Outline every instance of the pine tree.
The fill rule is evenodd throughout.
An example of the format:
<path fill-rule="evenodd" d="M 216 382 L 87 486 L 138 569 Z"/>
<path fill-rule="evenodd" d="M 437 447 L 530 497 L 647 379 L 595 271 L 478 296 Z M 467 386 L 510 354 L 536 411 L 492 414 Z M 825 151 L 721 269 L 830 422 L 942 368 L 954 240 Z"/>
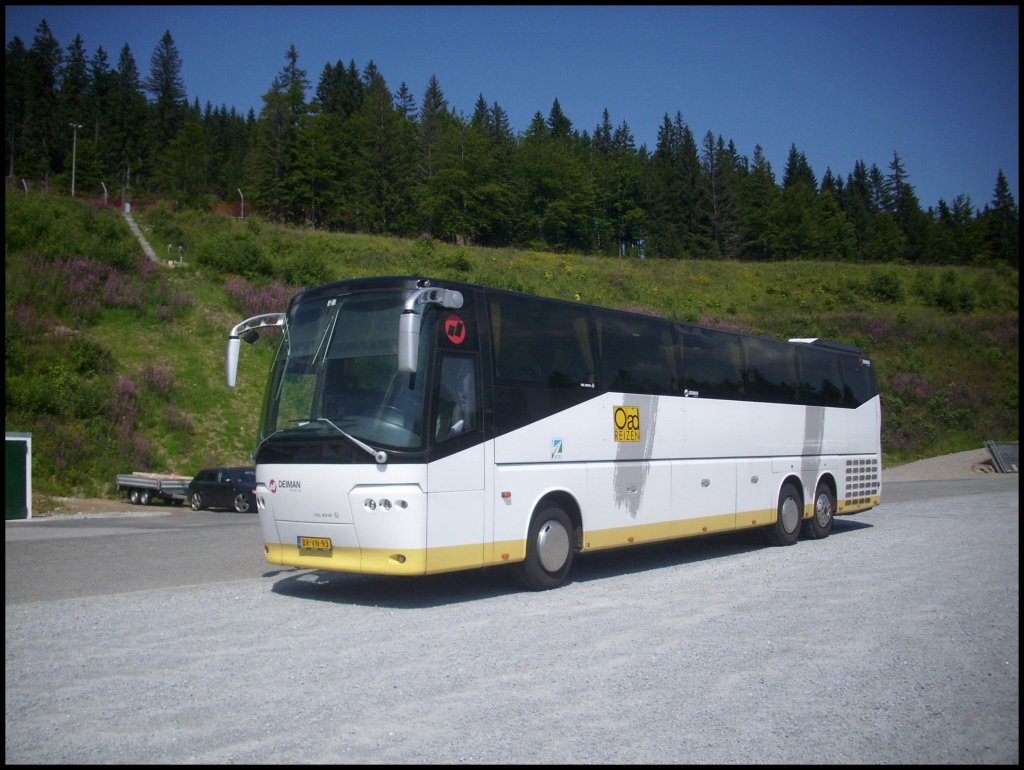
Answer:
<path fill-rule="evenodd" d="M 223 105 L 204 114 L 203 127 L 209 145 L 210 181 L 211 191 L 226 201 L 238 201 L 240 217 L 241 207 L 240 188 L 247 185 L 245 174 L 245 162 L 251 144 L 249 128 L 245 119 L 236 112 L 235 108 L 229 109 Z"/>
<path fill-rule="evenodd" d="M 798 151 L 795 145 L 791 145 L 782 182 L 783 189 L 787 189 L 800 184 L 805 185 L 812 193 L 817 191 L 816 179 L 804 153 Z"/>
<path fill-rule="evenodd" d="M 895 212 L 895 203 L 888 181 L 876 164 L 872 164 L 867 174 L 868 186 L 870 192 L 871 208 L 873 213 L 885 212 L 891 214 Z"/>
<path fill-rule="evenodd" d="M 26 150 L 26 170 L 29 175 L 43 180 L 44 189 L 48 190 L 51 174 L 62 169 L 64 147 L 72 132 L 65 124 L 61 125 L 58 97 L 59 77 L 63 57 L 59 44 L 53 36 L 45 20 L 39 24 L 27 58 L 26 99 L 26 124 L 28 128 L 28 140 Z"/>
<path fill-rule="evenodd" d="M 749 172 L 742 183 L 739 195 L 740 209 L 740 234 L 743 254 L 746 258 L 765 261 L 777 258 L 778 246 L 773 225 L 778 216 L 778 210 L 781 203 L 779 189 L 776 184 L 773 170 L 760 145 L 756 144 Z"/>
<path fill-rule="evenodd" d="M 22 157 L 28 141 L 27 106 L 28 54 L 21 39 L 16 36 L 8 43 L 5 53 L 5 166 L 8 177 L 15 178 L 16 171 L 20 173 Z"/>
<path fill-rule="evenodd" d="M 293 123 L 297 124 L 302 117 L 307 113 L 306 92 L 309 86 L 306 71 L 298 66 L 298 52 L 292 44 L 286 54 L 286 64 L 279 77 L 281 85 L 293 116 Z"/>
<path fill-rule="evenodd" d="M 614 193 L 612 198 L 611 219 L 618 253 L 621 257 L 631 253 L 644 254 L 642 247 L 646 233 L 646 217 L 641 205 L 642 185 L 642 166 L 629 125 L 624 119 L 612 134 L 612 159 L 613 165 L 612 182 Z"/>
<path fill-rule="evenodd" d="M 436 76 L 432 75 L 429 81 L 423 98 L 419 116 L 420 165 L 423 182 L 429 187 L 434 173 L 435 157 L 448 111 L 448 105 Z"/>
<path fill-rule="evenodd" d="M 648 227 L 652 255 L 668 257 L 691 258 L 703 257 L 707 254 L 711 238 L 709 228 L 710 218 L 707 194 L 702 176 L 696 143 L 691 131 L 678 111 L 671 121 L 666 113 L 658 135 L 658 142 L 650 161 L 647 181 Z"/>
<path fill-rule="evenodd" d="M 292 131 L 293 127 L 292 115 L 287 98 L 279 78 L 275 77 L 270 89 L 262 98 L 264 102 L 256 126 L 251 165 L 253 196 L 254 203 L 275 220 L 279 222 L 287 221 L 289 214 L 286 180 L 289 156 L 293 143 Z"/>
<path fill-rule="evenodd" d="M 113 157 L 122 200 L 129 200 L 135 180 L 145 171 L 148 154 L 144 128 L 147 115 L 147 103 L 141 88 L 138 70 L 129 46 L 125 43 L 119 55 L 118 67 L 111 81 L 111 102 L 109 135 L 107 139 Z"/>
<path fill-rule="evenodd" d="M 354 168 L 359 206 L 359 227 L 374 233 L 391 234 L 406 234 L 413 228 L 412 182 L 415 175 L 413 129 L 395 107 L 393 97 L 384 79 L 371 61 L 363 73 L 368 85 L 362 104 L 352 118 L 353 138 L 357 148 Z"/>
<path fill-rule="evenodd" d="M 874 211 L 871 188 L 866 165 L 863 161 L 859 160 L 854 163 L 854 169 L 847 178 L 847 182 L 839 198 L 839 204 L 852 228 L 854 235 L 853 258 L 859 260 L 866 259 L 868 234 Z"/>
<path fill-rule="evenodd" d="M 491 128 L 495 139 L 499 146 L 509 147 L 514 140 L 507 114 L 503 108 L 495 101 L 491 108 Z"/>
<path fill-rule="evenodd" d="M 59 94 L 64 120 L 87 126 L 85 136 L 89 136 L 91 127 L 87 118 L 90 112 L 87 105 L 89 86 L 89 78 L 84 45 L 80 35 L 76 35 L 72 43 L 68 46 L 63 65 Z"/>
<path fill-rule="evenodd" d="M 847 219 L 834 192 L 836 186 L 830 183 L 826 188 L 825 184 L 815 199 L 814 206 L 815 227 L 810 258 L 826 261 L 835 261 L 848 260 L 856 251 L 856 236 L 853 226 Z"/>
<path fill-rule="evenodd" d="M 516 195 L 515 240 L 520 243 L 559 249 L 580 248 L 592 232 L 589 222 L 592 218 L 592 189 L 589 185 L 589 178 L 580 159 L 573 155 L 571 147 L 561 138 L 554 137 L 541 113 L 537 112 L 522 140 L 517 144 L 514 156 L 512 185 Z"/>
<path fill-rule="evenodd" d="M 159 154 L 163 152 L 175 136 L 185 116 L 187 105 L 187 97 L 181 74 L 182 63 L 170 32 L 166 31 L 152 54 L 150 74 L 144 83 L 145 90 L 150 94 L 152 101 L 152 134 L 155 151 Z"/>
<path fill-rule="evenodd" d="M 985 224 L 986 238 L 991 258 L 1000 263 L 1004 263 L 1016 269 L 1019 262 L 1019 212 L 1002 169 L 997 174 L 991 207 L 986 209 L 982 218 Z"/>
<path fill-rule="evenodd" d="M 396 108 L 402 116 L 412 123 L 416 123 L 417 109 L 415 103 L 415 99 L 404 80 L 396 92 L 394 98 Z"/>
<path fill-rule="evenodd" d="M 703 140 L 702 169 L 709 190 L 708 195 L 711 219 L 712 256 L 732 259 L 738 256 L 740 249 L 739 215 L 737 208 L 736 192 L 744 167 L 731 141 L 727 149 L 721 136 L 716 140 L 709 130 Z"/>
<path fill-rule="evenodd" d="M 298 212 L 299 219 L 315 229 L 322 227 L 339 207 L 338 192 L 338 181 L 341 159 L 338 155 L 336 139 L 340 132 L 340 120 L 336 115 L 322 114 L 305 115 L 298 128 L 287 179 L 287 185 L 290 207 L 293 212 Z"/>
<path fill-rule="evenodd" d="M 512 180 L 515 144 L 505 112 L 497 102 L 490 105 L 481 93 L 475 105 L 474 112 L 463 138 L 466 151 L 462 164 L 467 176 L 466 212 L 467 236 L 477 243 L 491 246 L 506 245 L 512 241 L 516 201 Z"/>
<path fill-rule="evenodd" d="M 109 67 L 108 58 L 104 49 L 100 45 L 88 63 L 88 85 L 86 101 L 86 125 L 90 128 L 93 141 L 99 147 L 104 134 L 110 108 L 110 98 L 113 85 L 112 81 L 113 77 Z"/>
<path fill-rule="evenodd" d="M 960 195 L 955 198 L 951 207 L 945 200 L 940 198 L 937 207 L 932 252 L 929 257 L 928 261 L 940 263 L 970 264 L 978 260 L 983 249 L 977 234 L 976 219 L 974 209 L 969 197 Z"/>
<path fill-rule="evenodd" d="M 922 211 L 913 187 L 909 182 L 909 177 L 898 154 L 894 152 L 892 161 L 889 167 L 891 172 L 887 179 L 887 187 L 891 195 L 893 216 L 907 243 L 907 258 L 913 261 L 919 261 L 925 253 L 928 228 L 926 218 Z"/>
<path fill-rule="evenodd" d="M 340 60 L 333 67 L 329 64 L 325 66 L 316 90 L 316 98 L 323 113 L 335 115 L 343 119 L 350 117 L 361 104 L 363 93 L 365 89 L 354 61 L 351 59 L 347 69 Z"/>
<path fill-rule="evenodd" d="M 566 140 L 570 138 L 572 134 L 572 122 L 563 112 L 558 99 L 556 98 L 553 103 L 546 124 L 552 137 L 559 140 Z"/>
<path fill-rule="evenodd" d="M 445 200 L 442 188 L 450 185 L 450 179 L 439 185 L 435 178 L 441 168 L 443 148 L 448 133 L 456 128 L 438 79 L 433 74 L 429 80 L 421 103 L 418 119 L 415 123 L 417 168 L 414 197 L 416 213 L 417 229 L 442 237 L 449 228 L 441 224 L 442 212 L 451 204 Z"/>
<path fill-rule="evenodd" d="M 481 92 L 474 106 L 474 111 L 470 121 L 470 125 L 477 130 L 488 133 L 491 131 L 491 127 L 492 115 L 488 103 Z"/>
<path fill-rule="evenodd" d="M 197 203 L 200 195 L 207 189 L 209 182 L 209 149 L 207 139 L 196 111 L 192 110 L 184 116 L 177 134 L 171 141 L 161 157 L 158 180 L 162 188 L 184 198 L 186 202 Z"/>

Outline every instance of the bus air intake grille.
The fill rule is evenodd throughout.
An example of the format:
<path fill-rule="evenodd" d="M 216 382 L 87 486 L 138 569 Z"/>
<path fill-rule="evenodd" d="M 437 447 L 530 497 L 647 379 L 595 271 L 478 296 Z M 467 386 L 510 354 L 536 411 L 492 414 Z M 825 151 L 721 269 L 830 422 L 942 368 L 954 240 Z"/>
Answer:
<path fill-rule="evenodd" d="M 877 459 L 860 458 L 846 460 L 846 470 L 845 497 L 848 505 L 870 504 L 871 498 L 879 494 L 880 477 Z"/>

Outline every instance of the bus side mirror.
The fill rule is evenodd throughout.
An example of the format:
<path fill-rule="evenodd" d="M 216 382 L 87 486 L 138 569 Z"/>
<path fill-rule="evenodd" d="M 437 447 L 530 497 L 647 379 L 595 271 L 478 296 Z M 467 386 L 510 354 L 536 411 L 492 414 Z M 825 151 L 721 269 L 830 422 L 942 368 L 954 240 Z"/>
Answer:
<path fill-rule="evenodd" d="M 413 310 L 407 310 L 402 311 L 399 321 L 398 346 L 398 370 L 402 373 L 415 373 L 417 368 L 417 360 L 421 322 L 421 317 Z"/>
<path fill-rule="evenodd" d="M 236 325 L 229 334 L 226 358 L 226 366 L 225 371 L 227 387 L 234 388 L 236 383 L 240 344 L 240 340 L 244 339 L 247 343 L 252 344 L 259 338 L 257 328 L 272 327 L 283 328 L 286 317 L 284 313 L 270 313 L 252 317 Z"/>
<path fill-rule="evenodd" d="M 240 342 L 240 338 L 236 337 L 231 337 L 228 341 L 226 363 L 226 385 L 230 388 L 234 388 L 236 384 Z"/>

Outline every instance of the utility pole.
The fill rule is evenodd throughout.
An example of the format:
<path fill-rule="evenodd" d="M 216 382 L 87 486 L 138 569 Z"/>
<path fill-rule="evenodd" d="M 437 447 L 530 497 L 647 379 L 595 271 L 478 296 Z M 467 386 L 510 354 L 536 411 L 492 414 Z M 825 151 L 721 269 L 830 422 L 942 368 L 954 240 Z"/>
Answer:
<path fill-rule="evenodd" d="M 240 220 L 244 221 L 244 196 L 240 188 L 236 188 L 239 193 L 241 200 Z"/>
<path fill-rule="evenodd" d="M 73 157 L 72 172 L 71 193 L 71 197 L 75 198 L 75 187 L 76 165 L 77 137 L 77 130 L 83 126 L 81 124 L 73 123 L 68 124 L 73 128 Z"/>

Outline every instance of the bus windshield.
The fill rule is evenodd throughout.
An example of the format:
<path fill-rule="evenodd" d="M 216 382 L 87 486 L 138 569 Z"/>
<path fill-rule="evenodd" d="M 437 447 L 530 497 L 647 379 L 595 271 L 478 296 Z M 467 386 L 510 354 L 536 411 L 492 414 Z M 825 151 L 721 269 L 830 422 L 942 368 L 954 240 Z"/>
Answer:
<path fill-rule="evenodd" d="M 399 322 L 406 297 L 402 291 L 387 290 L 318 297 L 295 304 L 289 310 L 284 337 L 278 350 L 264 404 L 260 438 L 261 442 L 295 431 L 317 432 L 336 440 L 340 431 L 371 445 L 403 450 L 414 450 L 423 446 L 425 361 L 430 334 L 421 334 L 418 373 L 400 373 L 397 359 Z M 429 308 L 424 308 L 425 323 L 432 314 Z"/>

